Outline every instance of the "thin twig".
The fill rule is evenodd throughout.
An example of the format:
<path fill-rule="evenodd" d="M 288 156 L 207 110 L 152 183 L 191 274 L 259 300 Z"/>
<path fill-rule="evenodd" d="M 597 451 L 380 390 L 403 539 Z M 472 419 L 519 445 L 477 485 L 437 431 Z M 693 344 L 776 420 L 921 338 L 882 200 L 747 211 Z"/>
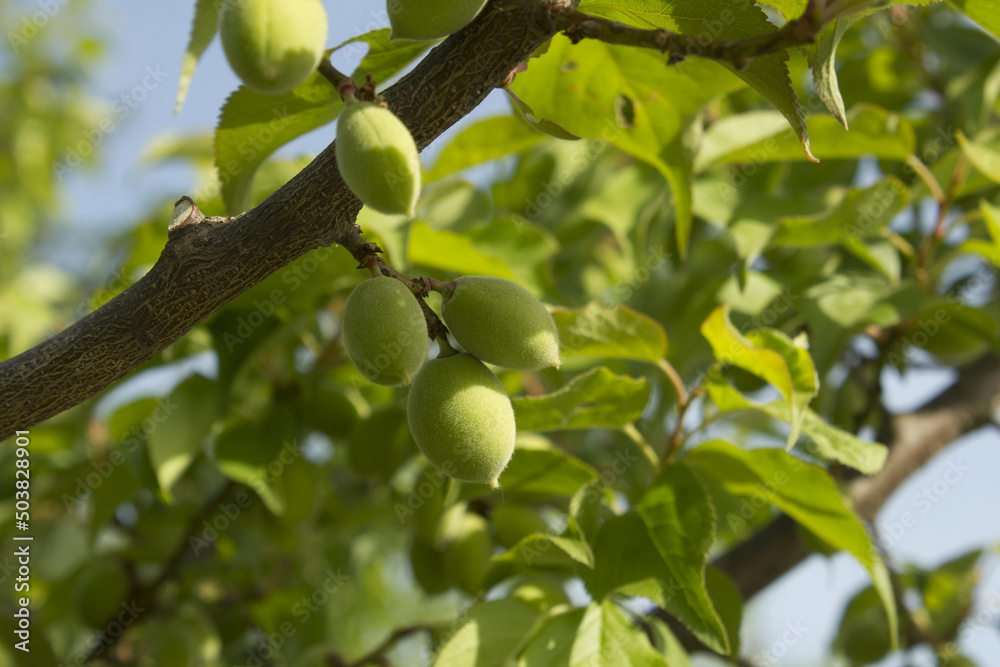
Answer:
<path fill-rule="evenodd" d="M 666 359 L 660 359 L 657 364 L 673 386 L 677 395 L 678 415 L 677 423 L 657 468 L 658 470 L 671 460 L 683 442 L 684 437 L 683 426 L 685 415 L 690 403 L 690 397 L 678 372 Z"/>
<path fill-rule="evenodd" d="M 190 549 L 190 538 L 200 530 L 204 521 L 215 511 L 228 494 L 237 484 L 230 480 L 221 489 L 189 522 L 187 530 L 168 560 L 166 561 L 160 574 L 154 581 L 146 585 L 133 584 L 125 598 L 134 601 L 134 606 L 140 608 L 152 606 L 157 592 L 161 586 L 176 576 L 181 562 Z M 84 665 L 110 652 L 125 634 L 124 630 L 116 635 L 99 634 L 100 640 L 90 650 L 84 659 Z M 116 622 L 119 612 L 116 608 L 115 615 L 102 627 L 107 628 Z"/>
<path fill-rule="evenodd" d="M 936 201 L 941 205 L 945 200 L 945 194 L 937 180 L 926 164 L 923 163 L 917 155 L 913 154 L 907 157 L 906 162 L 922 180 L 928 188 Z"/>
<path fill-rule="evenodd" d="M 726 62 L 738 69 L 745 68 L 754 58 L 814 42 L 823 26 L 818 14 L 807 9 L 802 17 L 790 21 L 776 31 L 743 39 L 708 41 L 698 36 L 678 34 L 664 29 L 644 29 L 632 27 L 613 20 L 589 15 L 575 9 L 568 8 L 557 11 L 554 17 L 555 25 L 575 43 L 585 39 L 595 39 L 606 43 L 647 48 L 670 54 L 669 62 L 673 64 L 691 56 L 711 59 Z"/>
<path fill-rule="evenodd" d="M 321 58 L 318 68 L 319 73 L 329 80 L 343 100 L 354 97 L 355 86 L 353 81 L 350 76 L 344 74 L 335 68 L 328 58 Z"/>

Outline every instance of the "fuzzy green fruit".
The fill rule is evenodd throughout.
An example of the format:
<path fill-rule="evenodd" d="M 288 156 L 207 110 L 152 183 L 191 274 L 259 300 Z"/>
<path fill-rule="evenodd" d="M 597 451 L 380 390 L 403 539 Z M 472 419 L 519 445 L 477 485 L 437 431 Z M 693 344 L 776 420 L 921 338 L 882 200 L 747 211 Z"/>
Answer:
<path fill-rule="evenodd" d="M 511 402 L 503 386 L 494 374 L 479 360 L 467 353 L 427 361 L 416 377 L 409 391 L 407 410 L 410 429 L 418 446 L 432 464 L 446 474 L 458 480 L 498 486 L 498 478 L 513 454 L 516 428 Z"/>
<path fill-rule="evenodd" d="M 473 20 L 486 4 L 486 0 L 388 0 L 387 9 L 391 28 L 390 39 L 401 39 L 428 40 L 444 37 L 457 31 Z"/>
<path fill-rule="evenodd" d="M 443 559 L 444 566 L 458 587 L 470 595 L 477 595 L 492 565 L 493 542 L 489 532 L 489 524 L 484 518 L 476 514 L 465 514 L 454 539 L 444 550 Z"/>
<path fill-rule="evenodd" d="M 267 94 L 280 94 L 290 91 L 306 80 L 317 67 L 324 54 L 327 34 L 327 18 L 322 2 L 318 0 L 224 0 L 219 13 L 219 30 L 224 51 L 231 68 L 250 89 Z"/>
<path fill-rule="evenodd" d="M 426 359 L 429 344 L 423 311 L 413 294 L 400 281 L 384 276 L 377 276 L 364 281 L 353 290 L 345 305 L 343 319 L 343 338 L 348 354 L 359 371 L 372 382 L 387 386 L 397 386 L 410 383 Z"/>
<path fill-rule="evenodd" d="M 442 314 L 448 327 L 460 345 L 469 353 L 487 362 L 512 369 L 535 370 L 560 365 L 558 332 L 554 320 L 543 304 L 526 290 L 514 283 L 500 278 L 485 276 L 463 276 L 454 281 L 454 291 L 443 294 Z"/>
<path fill-rule="evenodd" d="M 372 102 L 361 102 L 347 105 L 338 118 L 335 148 L 338 166 L 341 176 L 350 189 L 366 206 L 386 214 L 405 214 L 413 217 L 421 186 L 420 166 L 417 147 L 408 129 L 391 111 Z"/>

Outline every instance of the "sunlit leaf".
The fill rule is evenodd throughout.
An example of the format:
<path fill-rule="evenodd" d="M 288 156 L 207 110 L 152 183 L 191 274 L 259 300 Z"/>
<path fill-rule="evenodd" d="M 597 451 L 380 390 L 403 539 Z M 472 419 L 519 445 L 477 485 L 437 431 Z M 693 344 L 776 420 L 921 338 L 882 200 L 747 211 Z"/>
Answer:
<path fill-rule="evenodd" d="M 715 538 L 716 515 L 707 493 L 686 465 L 667 465 L 639 503 L 637 511 L 648 529 L 651 538 L 671 574 L 670 585 L 677 593 L 666 602 L 664 608 L 679 618 L 698 637 L 713 647 L 721 647 L 726 654 L 733 649 L 723 623 L 713 604 L 706 587 L 705 571 L 708 555 Z M 675 603 L 676 596 L 683 596 L 683 604 Z"/>
<path fill-rule="evenodd" d="M 732 495 L 747 497 L 763 497 L 766 502 L 778 508 L 834 548 L 850 552 L 869 571 L 889 618 L 892 641 L 897 641 L 898 620 L 892 586 L 886 566 L 872 545 L 862 522 L 845 504 L 832 478 L 822 468 L 806 463 L 779 449 L 758 449 L 747 451 L 721 441 L 712 441 L 698 446 L 688 454 L 686 461 L 703 475 L 712 480 Z"/>
<path fill-rule="evenodd" d="M 216 0 L 197 0 L 195 10 L 189 42 L 182 63 L 174 112 L 175 114 L 179 112 L 184 102 L 190 81 L 202 54 L 217 33 L 218 15 L 221 3 Z"/>
<path fill-rule="evenodd" d="M 666 334 L 660 324 L 648 316 L 624 306 L 605 307 L 595 301 L 582 308 L 572 309 L 553 309 L 552 314 L 559 330 L 560 353 L 563 358 L 578 356 L 636 359 L 655 362 L 665 357 L 667 350 Z"/>
<path fill-rule="evenodd" d="M 790 448 L 797 439 L 805 409 L 818 391 L 818 379 L 816 370 L 807 350 L 797 344 L 781 332 L 773 329 L 756 329 L 743 334 L 734 327 L 728 317 L 728 306 L 721 306 L 715 310 L 703 324 L 701 331 L 712 347 L 717 359 L 721 362 L 735 365 L 769 382 L 785 397 L 790 409 L 792 426 L 788 441 Z"/>
<path fill-rule="evenodd" d="M 601 365 L 575 378 L 563 388 L 551 394 L 516 398 L 512 400 L 518 430 L 553 430 L 579 428 L 619 428 L 635 421 L 640 417 L 649 397 L 649 385 L 644 378 L 637 379 L 627 376 L 615 374 Z"/>

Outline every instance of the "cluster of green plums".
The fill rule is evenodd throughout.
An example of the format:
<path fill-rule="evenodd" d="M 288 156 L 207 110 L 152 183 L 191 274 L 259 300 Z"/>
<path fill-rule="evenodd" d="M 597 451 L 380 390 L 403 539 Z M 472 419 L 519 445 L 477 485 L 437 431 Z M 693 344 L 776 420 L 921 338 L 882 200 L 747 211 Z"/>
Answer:
<path fill-rule="evenodd" d="M 434 289 L 442 294 L 441 316 L 463 351 L 457 352 L 445 346 L 444 355 L 428 361 L 428 329 L 419 297 L 400 281 L 385 275 L 366 279 L 353 290 L 346 303 L 343 318 L 343 338 L 347 352 L 359 371 L 374 383 L 390 386 L 410 385 L 406 415 L 415 442 L 431 463 L 455 479 L 497 486 L 499 476 L 513 455 L 516 428 L 511 402 L 501 382 L 484 362 L 512 369 L 537 370 L 560 365 L 558 333 L 553 319 L 542 303 L 519 285 L 500 278 L 485 276 L 464 276 L 448 283 L 431 281 Z"/>
<path fill-rule="evenodd" d="M 324 55 L 327 33 L 327 17 L 321 0 L 223 0 L 219 13 L 219 29 L 224 51 L 230 66 L 248 88 L 267 95 L 287 93 L 303 83 L 316 69 Z M 345 183 L 365 205 L 384 213 L 413 215 L 420 188 L 420 170 L 417 147 L 408 129 L 391 111 L 377 101 L 358 101 L 350 92 L 344 96 L 347 106 L 338 119 L 336 153 L 339 168 Z M 480 12 L 487 0 L 388 0 L 387 7 L 393 39 L 429 40 L 443 37 L 463 27 Z"/>

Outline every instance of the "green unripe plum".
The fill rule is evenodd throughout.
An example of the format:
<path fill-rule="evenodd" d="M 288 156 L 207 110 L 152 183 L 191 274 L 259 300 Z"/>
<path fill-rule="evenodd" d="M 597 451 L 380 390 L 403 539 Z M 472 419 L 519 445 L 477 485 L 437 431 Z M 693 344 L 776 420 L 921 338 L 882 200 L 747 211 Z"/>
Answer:
<path fill-rule="evenodd" d="M 388 0 L 387 9 L 391 28 L 390 39 L 401 39 L 428 40 L 444 37 L 457 31 L 472 21 L 485 5 L 487 0 Z"/>
<path fill-rule="evenodd" d="M 452 284 L 446 284 L 443 294 L 442 316 L 457 341 L 466 351 L 484 361 L 503 367 L 522 370 L 535 370 L 560 365 L 558 332 L 554 320 L 543 304 L 526 290 L 515 283 L 500 278 L 485 276 L 463 276 L 454 281 L 453 292 L 447 293 Z"/>
<path fill-rule="evenodd" d="M 491 558 L 493 551 L 493 544 L 489 531 L 489 524 L 486 519 L 476 514 L 465 514 L 455 537 L 445 548 L 443 562 L 448 572 L 458 587 L 470 595 L 477 595 L 492 565 Z"/>
<path fill-rule="evenodd" d="M 128 594 L 129 586 L 125 572 L 115 563 L 106 561 L 98 563 L 84 571 L 77 581 L 74 588 L 74 606 L 77 616 L 91 628 L 103 628 L 120 609 L 120 605 L 125 602 Z"/>
<path fill-rule="evenodd" d="M 351 293 L 345 305 L 342 326 L 344 343 L 350 358 L 361 373 L 372 382 L 387 386 L 398 386 L 407 384 L 414 378 L 427 356 L 429 344 L 423 312 L 414 295 L 398 280 L 383 275 L 364 280 Z"/>
<path fill-rule="evenodd" d="M 544 613 L 553 607 L 571 603 L 560 580 L 548 575 L 526 575 L 518 580 L 517 584 L 511 591 L 508 597 L 512 599 L 516 599 L 535 609 L 540 612 Z"/>
<path fill-rule="evenodd" d="M 347 105 L 338 118 L 335 150 L 339 171 L 344 181 L 353 193 L 367 206 L 381 213 L 414 215 L 421 186 L 420 166 L 417 147 L 407 127 L 389 110 L 371 102 L 360 102 Z"/>
<path fill-rule="evenodd" d="M 219 28 L 223 49 L 230 66 L 248 88 L 267 94 L 280 94 L 290 91 L 306 80 L 317 67 L 324 54 L 327 32 L 327 19 L 324 7 L 320 0 L 224 0 L 219 11 Z"/>
<path fill-rule="evenodd" d="M 418 446 L 430 462 L 447 475 L 462 481 L 491 484 L 495 489 L 498 485 L 498 478 L 513 454 L 516 429 L 511 401 L 499 379 L 480 361 L 471 355 L 462 353 L 447 357 L 434 359 L 425 363 L 414 380 L 409 392 L 407 408 L 410 429 Z"/>

